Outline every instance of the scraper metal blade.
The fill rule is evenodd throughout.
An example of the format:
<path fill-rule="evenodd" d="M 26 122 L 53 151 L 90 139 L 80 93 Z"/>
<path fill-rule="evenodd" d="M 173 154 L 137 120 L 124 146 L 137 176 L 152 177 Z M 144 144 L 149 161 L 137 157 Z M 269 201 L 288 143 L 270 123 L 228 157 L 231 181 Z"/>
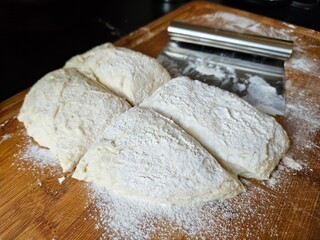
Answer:
<path fill-rule="evenodd" d="M 183 75 L 221 88 L 236 94 L 263 112 L 273 115 L 285 115 L 284 70 L 284 61 L 291 55 L 293 44 L 291 41 L 237 33 L 195 25 L 187 23 L 173 21 L 167 30 L 170 36 L 170 40 L 158 58 L 160 62 L 170 73 L 174 77 Z"/>

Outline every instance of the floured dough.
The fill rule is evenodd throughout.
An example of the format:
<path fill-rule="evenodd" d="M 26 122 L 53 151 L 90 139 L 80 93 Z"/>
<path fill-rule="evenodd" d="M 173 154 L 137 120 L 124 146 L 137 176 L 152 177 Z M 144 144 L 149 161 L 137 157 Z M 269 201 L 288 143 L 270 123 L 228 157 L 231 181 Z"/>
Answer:
<path fill-rule="evenodd" d="M 214 155 L 221 164 L 233 173 L 246 177 L 252 177 L 258 179 L 267 179 L 272 171 L 284 155 L 289 146 L 289 141 L 286 133 L 273 117 L 267 115 L 257 110 L 252 106 L 237 96 L 231 93 L 198 81 L 191 80 L 186 77 L 180 77 L 170 81 L 160 88 L 150 97 L 145 100 L 140 106 L 152 109 L 172 119 L 185 130 L 192 135 L 209 151 Z"/>
<path fill-rule="evenodd" d="M 49 148 L 51 151 L 60 161 L 63 171 L 72 171 L 89 146 L 97 136 L 111 121 L 114 117 L 119 115 L 130 108 L 129 103 L 113 94 L 74 69 L 60 69 L 47 74 L 34 85 L 26 96 L 22 107 L 18 116 L 19 120 L 25 124 L 28 134 L 32 137 L 41 145 Z"/>
<path fill-rule="evenodd" d="M 136 51 L 121 47 L 116 47 L 110 43 L 107 43 L 96 47 L 80 55 L 78 55 L 70 59 L 65 65 L 66 68 L 76 68 L 84 74 L 106 86 L 117 95 L 125 98 L 133 105 L 137 105 L 145 98 L 150 95 L 159 87 L 171 79 L 169 74 L 166 69 L 161 66 L 155 59 Z"/>
<path fill-rule="evenodd" d="M 170 120 L 151 110 L 134 107 L 116 118 L 88 150 L 79 163 L 73 175 L 74 178 L 95 183 L 124 196 L 131 197 L 163 204 L 186 203 L 197 201 L 203 201 L 233 197 L 245 189 L 238 180 L 227 173 L 203 147 L 189 135 Z"/>

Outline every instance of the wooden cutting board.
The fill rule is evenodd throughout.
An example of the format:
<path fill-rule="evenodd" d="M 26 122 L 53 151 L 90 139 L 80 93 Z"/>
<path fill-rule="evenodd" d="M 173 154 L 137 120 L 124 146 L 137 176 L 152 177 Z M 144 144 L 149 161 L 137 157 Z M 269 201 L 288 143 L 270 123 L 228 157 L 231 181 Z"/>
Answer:
<path fill-rule="evenodd" d="M 285 116 L 277 118 L 287 132 L 291 141 L 291 146 L 286 158 L 268 181 L 243 180 L 248 189 L 245 196 L 239 196 L 234 200 L 230 201 L 229 210 L 233 215 L 225 218 L 222 212 L 208 211 L 207 226 L 198 234 L 205 239 L 320 239 L 320 98 L 320 33 L 315 31 L 281 22 L 268 18 L 207 2 L 192 2 L 118 40 L 115 44 L 133 49 L 155 57 L 159 54 L 168 40 L 166 29 L 172 19 L 174 19 L 233 30 L 294 40 L 294 52 L 285 65 L 287 112 Z M 90 202 L 88 190 L 83 183 L 62 174 L 58 166 L 43 167 L 36 164 L 32 159 L 26 160 L 25 152 L 28 146 L 36 146 L 25 133 L 24 125 L 15 119 L 28 89 L 0 103 L 0 239 L 100 239 L 101 236 L 109 238 L 105 232 L 109 225 L 97 229 L 97 219 L 93 215 L 98 214 L 94 203 Z M 154 239 L 189 239 L 196 238 L 197 234 L 189 235 L 170 226 L 166 228 L 158 228 L 149 236 Z M 216 221 L 220 221 L 219 225 L 211 226 Z M 243 207 L 239 207 L 240 201 Z M 130 239 L 129 235 L 124 239 Z"/>

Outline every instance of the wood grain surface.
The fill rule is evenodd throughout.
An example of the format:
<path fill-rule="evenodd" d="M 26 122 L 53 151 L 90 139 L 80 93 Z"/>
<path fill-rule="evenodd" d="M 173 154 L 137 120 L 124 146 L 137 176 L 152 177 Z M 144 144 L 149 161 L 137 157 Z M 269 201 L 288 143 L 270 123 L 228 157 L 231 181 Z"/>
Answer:
<path fill-rule="evenodd" d="M 292 39 L 295 45 L 293 54 L 285 66 L 287 112 L 285 116 L 276 118 L 288 133 L 291 143 L 287 158 L 299 163 L 302 168 L 298 170 L 290 168 L 282 171 L 276 182 L 279 186 L 274 186 L 266 182 L 249 179 L 245 180 L 250 197 L 250 204 L 246 204 L 246 209 L 235 208 L 236 217 L 228 220 L 225 224 L 223 234 L 218 227 L 215 233 L 202 233 L 201 238 L 213 239 L 320 239 L 320 104 L 320 33 L 312 30 L 288 24 L 264 17 L 211 3 L 198 1 L 187 4 L 182 7 L 115 42 L 116 45 L 128 47 L 154 57 L 158 55 L 168 41 L 166 29 L 172 19 L 178 19 L 184 21 L 246 32 Z M 83 183 L 63 174 L 58 166 L 43 169 L 32 162 L 23 160 L 23 153 L 31 139 L 26 135 L 24 126 L 16 118 L 28 89 L 0 103 L 0 239 L 99 239 L 103 236 L 108 239 L 102 228 L 96 228 L 96 218 L 88 217 L 96 213 L 94 203 L 89 201 L 87 188 L 83 187 Z M 192 239 L 197 237 L 167 229 L 156 232 L 150 236 L 154 239 L 183 239 Z M 241 200 L 239 196 L 233 202 L 235 207 Z M 63 175 L 66 179 L 62 183 L 58 181 Z M 212 215 L 212 219 L 216 218 L 221 220 L 220 216 Z M 237 15 L 236 21 L 231 19 Z M 130 239 L 129 235 L 124 239 Z M 227 15 L 229 20 L 224 19 Z M 246 216 L 251 212 L 250 217 Z"/>

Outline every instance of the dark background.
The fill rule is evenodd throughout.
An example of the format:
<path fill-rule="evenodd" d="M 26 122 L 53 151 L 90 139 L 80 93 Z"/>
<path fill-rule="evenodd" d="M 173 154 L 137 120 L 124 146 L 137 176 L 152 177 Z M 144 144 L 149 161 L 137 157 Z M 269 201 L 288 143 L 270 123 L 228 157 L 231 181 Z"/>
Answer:
<path fill-rule="evenodd" d="M 0 70 L 1 75 L 0 102 L 10 97 L 33 84 L 45 74 L 61 67 L 70 57 L 88 50 L 96 45 L 117 40 L 122 37 L 190 1 L 150 0 L 117 0 L 113 1 L 107 0 L 76 0 L 0 0 Z M 270 5 L 267 0 L 262 1 L 246 0 L 210 0 L 213 2 L 244 10 L 284 21 L 293 24 L 320 31 L 320 8 L 319 4 L 308 9 L 294 6 L 289 0 L 278 5 L 276 0 Z M 305 2 L 316 2 L 311 0 Z"/>

